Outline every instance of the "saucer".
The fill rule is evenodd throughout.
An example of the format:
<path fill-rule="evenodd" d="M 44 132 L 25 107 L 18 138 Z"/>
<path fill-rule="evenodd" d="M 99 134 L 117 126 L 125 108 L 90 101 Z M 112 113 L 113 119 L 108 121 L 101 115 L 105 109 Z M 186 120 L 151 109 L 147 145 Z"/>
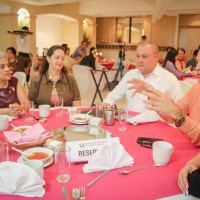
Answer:
<path fill-rule="evenodd" d="M 82 125 L 90 123 L 88 122 L 90 121 L 80 122 L 74 121 L 71 119 L 69 119 L 70 122 L 74 124 Z"/>
<path fill-rule="evenodd" d="M 46 167 L 52 164 L 53 160 L 53 156 L 51 157 L 46 161 L 45 161 L 43 166 Z M 23 164 L 27 161 L 25 160 L 24 160 L 22 156 L 20 156 L 17 161 L 19 163 Z"/>

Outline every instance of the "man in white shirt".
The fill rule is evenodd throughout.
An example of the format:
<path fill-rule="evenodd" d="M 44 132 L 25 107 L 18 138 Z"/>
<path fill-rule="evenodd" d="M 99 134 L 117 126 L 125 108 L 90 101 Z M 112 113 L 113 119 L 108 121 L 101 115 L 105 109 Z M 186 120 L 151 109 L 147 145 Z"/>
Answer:
<path fill-rule="evenodd" d="M 31 60 L 30 56 L 32 56 L 31 51 L 31 43 L 30 39 L 27 35 L 22 33 L 22 34 L 17 37 L 17 43 L 19 55 L 19 59 L 23 59 L 24 61 L 24 66 L 20 66 L 25 69 L 24 70 L 27 76 L 27 82 L 29 81 L 29 77 L 31 64 Z M 23 31 L 27 31 L 28 33 L 29 29 L 27 26 L 25 26 L 23 27 L 22 28 Z"/>
<path fill-rule="evenodd" d="M 123 78 L 115 88 L 115 89 L 108 94 L 106 98 L 103 102 L 108 106 L 113 106 L 121 99 L 126 95 L 127 106 L 126 109 L 128 110 L 142 113 L 146 111 L 147 104 L 142 102 L 148 98 L 142 94 L 138 93 L 132 98 L 133 90 L 127 90 L 132 84 L 126 82 L 134 78 L 138 78 L 150 84 L 159 91 L 164 92 L 168 91 L 171 96 L 175 102 L 182 97 L 182 92 L 179 83 L 177 79 L 173 74 L 162 68 L 157 64 L 158 58 L 158 48 L 156 44 L 151 42 L 144 41 L 139 43 L 136 52 L 136 61 L 137 69 L 130 70 Z"/>

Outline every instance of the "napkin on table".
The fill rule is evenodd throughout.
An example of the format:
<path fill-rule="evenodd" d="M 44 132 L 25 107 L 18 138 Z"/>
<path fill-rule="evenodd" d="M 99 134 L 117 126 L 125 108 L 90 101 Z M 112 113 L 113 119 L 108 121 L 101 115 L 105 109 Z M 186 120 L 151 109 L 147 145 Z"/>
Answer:
<path fill-rule="evenodd" d="M 124 148 L 120 143 L 110 142 L 111 143 L 107 143 L 88 160 L 88 164 L 83 165 L 83 169 L 84 173 L 89 173 L 93 172 L 109 170 L 126 166 L 132 166 L 134 162 L 133 158 L 128 154 Z"/>
<path fill-rule="evenodd" d="M 43 186 L 45 182 L 34 170 L 27 166 L 23 164 L 12 162 L 6 162 L 8 161 L 0 163 L 0 194 L 4 194 L 17 195 L 29 197 L 42 197 L 45 193 Z"/>
<path fill-rule="evenodd" d="M 23 134 L 19 133 L 20 132 L 8 131 L 4 131 L 4 134 L 8 140 L 9 141 L 16 144 L 21 145 L 19 144 L 24 144 L 32 142 L 36 142 L 44 139 L 47 138 L 51 137 L 54 134 L 50 132 L 48 132 L 44 129 L 40 123 L 38 123 L 33 126 L 32 126 L 23 132 Z"/>
<path fill-rule="evenodd" d="M 159 116 L 156 112 L 152 111 L 147 111 L 141 114 L 139 114 L 133 117 L 128 119 L 127 121 L 132 124 L 135 125 L 146 123 L 153 122 L 155 122 L 159 120 Z"/>

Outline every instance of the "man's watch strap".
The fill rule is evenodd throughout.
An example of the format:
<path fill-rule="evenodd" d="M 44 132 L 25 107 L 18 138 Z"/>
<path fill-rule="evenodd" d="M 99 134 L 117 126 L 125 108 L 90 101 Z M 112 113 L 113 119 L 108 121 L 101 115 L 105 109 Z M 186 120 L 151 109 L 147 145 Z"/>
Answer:
<path fill-rule="evenodd" d="M 177 119 L 173 120 L 176 127 L 180 127 L 185 121 L 186 116 L 185 113 L 182 112 L 181 114 Z"/>

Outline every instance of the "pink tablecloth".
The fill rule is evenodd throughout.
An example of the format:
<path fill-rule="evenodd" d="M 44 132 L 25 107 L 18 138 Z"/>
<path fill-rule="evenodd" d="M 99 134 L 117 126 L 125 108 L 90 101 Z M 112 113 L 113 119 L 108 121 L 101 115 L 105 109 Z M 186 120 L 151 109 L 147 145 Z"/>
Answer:
<path fill-rule="evenodd" d="M 152 200 L 181 193 L 180 192 L 177 183 L 178 172 L 189 159 L 199 152 L 199 148 L 193 146 L 186 138 L 182 136 L 178 130 L 160 121 L 136 126 L 128 125 L 128 130 L 125 132 L 118 131 L 117 126 L 117 120 L 115 126 L 108 126 L 104 125 L 103 128 L 111 132 L 114 136 L 119 137 L 121 143 L 129 154 L 134 158 L 135 163 L 133 167 L 123 167 L 127 170 L 147 165 L 147 168 L 134 172 L 128 175 L 119 174 L 119 169 L 113 170 L 105 175 L 93 185 L 89 188 L 86 188 L 86 199 L 89 200 L 145 200 Z M 18 196 L 0 195 L 0 199 L 7 200 L 41 199 L 48 200 L 54 199 L 59 200 L 66 200 L 62 193 L 62 186 L 65 185 L 69 193 L 70 200 L 72 199 L 71 192 L 73 188 L 85 185 L 102 173 L 98 172 L 89 174 L 84 174 L 82 168 L 84 163 L 71 164 L 71 179 L 68 183 L 62 184 L 56 181 L 54 162 L 53 164 L 45 168 L 44 173 L 44 177 L 46 184 L 44 187 L 46 192 L 43 198 L 29 198 Z M 139 146 L 136 142 L 138 137 L 148 137 L 161 138 L 166 141 L 172 143 L 174 146 L 174 151 L 168 165 L 161 167 L 153 167 L 152 150 L 150 149 Z M 42 123 L 45 129 L 52 129 L 63 126 L 70 125 L 67 116 L 65 115 L 61 118 L 56 118 L 52 110 L 51 114 L 46 123 Z M 32 125 L 38 122 L 37 121 L 29 122 L 25 122 L 23 118 L 13 120 L 12 124 L 16 126 L 21 125 Z M 10 159 L 16 161 L 20 154 L 16 152 L 10 151 Z M 0 140 L 3 140 L 4 137 L 2 132 L 0 132 Z M 9 131 L 13 128 L 9 125 Z"/>
<path fill-rule="evenodd" d="M 103 66 L 109 70 L 111 70 L 113 66 L 115 63 L 116 62 L 99 62 L 101 63 L 97 63 L 95 64 L 99 64 Z"/>

